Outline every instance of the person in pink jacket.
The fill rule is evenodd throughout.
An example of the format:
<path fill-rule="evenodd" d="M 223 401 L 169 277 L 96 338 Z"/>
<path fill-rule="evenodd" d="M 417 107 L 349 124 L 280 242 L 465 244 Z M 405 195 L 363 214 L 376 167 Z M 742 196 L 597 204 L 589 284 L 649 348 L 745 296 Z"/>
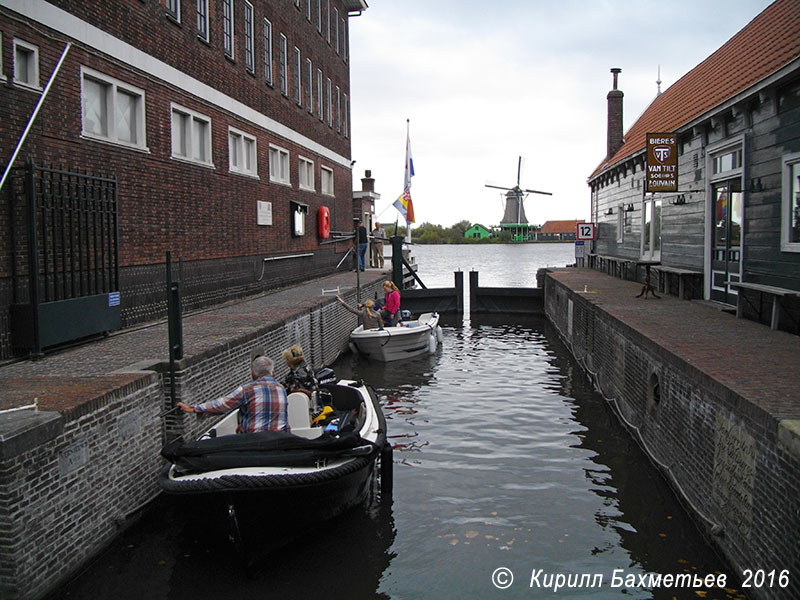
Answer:
<path fill-rule="evenodd" d="M 393 282 L 388 280 L 383 282 L 382 286 L 385 293 L 384 304 L 381 313 L 385 326 L 396 326 L 400 319 L 400 294 L 398 289 Z"/>

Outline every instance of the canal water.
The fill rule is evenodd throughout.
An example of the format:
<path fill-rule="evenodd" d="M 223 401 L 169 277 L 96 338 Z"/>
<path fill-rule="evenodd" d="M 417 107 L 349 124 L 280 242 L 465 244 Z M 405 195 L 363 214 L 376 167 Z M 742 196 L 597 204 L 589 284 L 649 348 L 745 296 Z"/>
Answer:
<path fill-rule="evenodd" d="M 594 390 L 548 323 L 539 318 L 491 318 L 444 323 L 443 344 L 436 353 L 397 364 L 370 363 L 348 354 L 333 364 L 338 376 L 363 379 L 374 386 L 383 405 L 394 450 L 394 491 L 391 501 L 380 501 L 377 494 L 363 505 L 295 541 L 276 554 L 261 558 L 260 568 L 248 572 L 224 538 L 209 527 L 208 517 L 186 511 L 178 498 L 162 497 L 88 570 L 58 593 L 57 598 L 172 599 L 415 599 L 620 598 L 654 599 L 743 598 L 726 566 L 708 546 L 665 481 L 618 422 L 604 400 Z M 650 588 L 639 577 L 728 574 L 728 589 Z M 417 253 L 421 273 L 433 273 L 434 250 L 424 258 Z M 454 260 L 437 277 L 446 278 L 427 285 L 451 285 Z M 498 262 L 518 274 L 521 258 L 504 256 Z M 460 264 L 461 270 L 482 270 L 479 257 L 474 265 Z M 291 515 L 264 515 L 268 518 L 287 519 Z M 553 590 L 560 581 L 573 587 Z"/>

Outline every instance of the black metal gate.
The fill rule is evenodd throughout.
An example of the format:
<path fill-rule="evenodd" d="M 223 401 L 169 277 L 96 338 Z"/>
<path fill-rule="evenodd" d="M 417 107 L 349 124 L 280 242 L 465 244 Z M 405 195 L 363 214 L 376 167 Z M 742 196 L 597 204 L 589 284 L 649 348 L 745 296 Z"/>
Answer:
<path fill-rule="evenodd" d="M 12 208 L 12 242 L 15 249 L 14 270 L 14 303 L 11 313 L 13 343 L 17 347 L 31 350 L 34 355 L 40 355 L 42 348 L 119 328 L 120 316 L 117 185 L 116 178 L 36 165 L 31 159 L 27 161 L 21 183 L 16 186 Z"/>

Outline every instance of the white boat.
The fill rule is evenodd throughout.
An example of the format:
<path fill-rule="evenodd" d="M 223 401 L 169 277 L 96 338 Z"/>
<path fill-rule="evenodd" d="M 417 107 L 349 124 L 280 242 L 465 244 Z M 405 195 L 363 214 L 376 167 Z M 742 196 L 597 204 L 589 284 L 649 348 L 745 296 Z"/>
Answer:
<path fill-rule="evenodd" d="M 160 479 L 161 488 L 172 494 L 182 494 L 214 509 L 221 519 L 227 518 L 230 538 L 240 547 L 246 537 L 256 538 L 261 550 L 270 550 L 365 500 L 378 462 L 381 466 L 381 494 L 391 494 L 391 448 L 386 438 L 386 423 L 374 390 L 362 382 L 340 380 L 335 384 L 320 385 L 319 402 L 334 410 L 324 412 L 321 426 L 313 426 L 310 414 L 310 399 L 303 392 L 294 392 L 288 395 L 288 416 L 290 432 L 265 431 L 256 433 L 236 434 L 237 412 L 233 411 L 194 441 L 184 443 L 177 441 L 165 446 L 161 453 L 169 462 Z"/>
<path fill-rule="evenodd" d="M 404 359 L 435 351 L 442 338 L 442 333 L 439 324 L 439 315 L 435 312 L 421 314 L 417 320 L 403 321 L 396 326 L 379 329 L 364 329 L 361 324 L 352 332 L 350 337 L 358 353 L 372 360 L 387 362 Z"/>

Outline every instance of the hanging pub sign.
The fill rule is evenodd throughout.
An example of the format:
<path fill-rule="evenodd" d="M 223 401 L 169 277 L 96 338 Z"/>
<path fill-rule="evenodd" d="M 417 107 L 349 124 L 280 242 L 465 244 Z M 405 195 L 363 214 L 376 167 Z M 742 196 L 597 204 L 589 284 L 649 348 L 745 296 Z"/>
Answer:
<path fill-rule="evenodd" d="M 678 192 L 677 142 L 677 135 L 670 133 L 647 133 L 647 159 L 645 192 Z"/>

